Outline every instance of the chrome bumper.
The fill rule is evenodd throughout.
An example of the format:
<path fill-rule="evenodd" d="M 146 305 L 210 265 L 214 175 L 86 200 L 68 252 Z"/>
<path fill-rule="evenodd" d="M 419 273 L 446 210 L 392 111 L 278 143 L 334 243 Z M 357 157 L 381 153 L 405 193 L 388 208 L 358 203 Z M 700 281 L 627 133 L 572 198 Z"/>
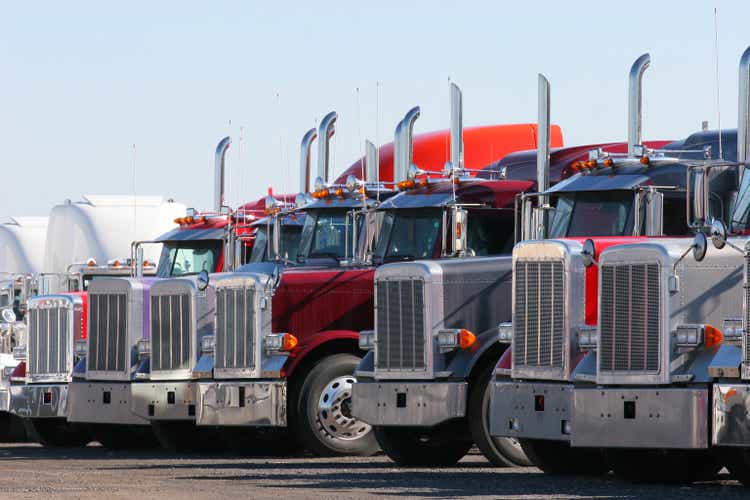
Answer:
<path fill-rule="evenodd" d="M 413 426 L 430 427 L 448 420 L 465 416 L 468 390 L 468 384 L 464 382 L 402 382 L 378 381 L 376 382 L 358 382 L 353 385 L 352 394 L 352 415 L 372 425 L 381 426 Z"/>
<path fill-rule="evenodd" d="M 740 384 L 719 383 L 713 385 L 713 400 L 712 411 L 713 427 L 712 444 L 719 446 L 740 446 L 745 447 L 750 446 L 750 421 L 748 417 L 750 410 L 750 383 Z"/>
<path fill-rule="evenodd" d="M 197 384 L 197 425 L 216 426 L 273 426 L 278 427 L 287 425 L 287 387 L 285 379 L 272 381 L 258 381 L 204 382 Z"/>
<path fill-rule="evenodd" d="M 708 447 L 708 388 L 606 388 L 574 389 L 574 399 L 571 446 L 585 447 L 704 449 Z"/>
<path fill-rule="evenodd" d="M 185 420 L 194 421 L 196 417 L 196 382 L 134 382 L 131 387 L 132 399 L 132 410 L 137 416 L 149 420 Z"/>
<path fill-rule="evenodd" d="M 24 418 L 66 418 L 68 414 L 68 385 L 61 383 L 56 384 L 29 384 L 11 386 L 10 394 L 11 398 L 9 410 L 12 413 Z"/>
<path fill-rule="evenodd" d="M 506 436 L 519 438 L 570 441 L 570 430 L 571 410 L 573 403 L 573 385 L 566 383 L 549 383 L 501 381 L 492 381 L 490 399 L 490 433 L 494 436 Z"/>
<path fill-rule="evenodd" d="M 69 407 L 68 420 L 72 422 L 98 424 L 148 425 L 149 421 L 134 414 L 132 410 L 132 404 L 131 383 L 125 382 L 109 382 L 75 381 L 69 385 L 68 393 Z"/>

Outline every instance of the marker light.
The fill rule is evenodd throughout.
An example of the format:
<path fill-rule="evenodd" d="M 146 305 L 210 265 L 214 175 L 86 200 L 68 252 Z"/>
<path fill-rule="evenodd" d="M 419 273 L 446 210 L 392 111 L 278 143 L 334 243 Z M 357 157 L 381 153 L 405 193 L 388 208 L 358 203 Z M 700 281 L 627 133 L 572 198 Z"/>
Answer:
<path fill-rule="evenodd" d="M 640 163 L 644 165 L 648 165 L 650 164 L 650 160 L 649 157 L 645 156 L 644 156 L 639 159 Z"/>
<path fill-rule="evenodd" d="M 404 180 L 397 183 L 397 187 L 402 190 L 414 188 L 416 185 L 415 181 L 411 179 L 407 179 L 409 180 Z"/>
<path fill-rule="evenodd" d="M 95 259 L 93 258 L 91 258 L 87 260 L 87 266 L 90 267 L 96 267 L 97 264 Z"/>
<path fill-rule="evenodd" d="M 343 188 L 340 187 L 335 189 L 334 194 L 339 197 L 344 197 L 344 192 Z"/>
<path fill-rule="evenodd" d="M 429 178 L 425 177 L 420 180 L 419 183 L 420 186 L 424 187 L 429 185 Z"/>
<path fill-rule="evenodd" d="M 606 167 L 612 167 L 614 164 L 614 160 L 611 158 L 607 158 L 603 160 L 603 165 Z"/>
<path fill-rule="evenodd" d="M 704 342 L 706 347 L 708 348 L 712 347 L 721 343 L 723 339 L 723 333 L 719 329 L 707 324 L 704 328 Z"/>
<path fill-rule="evenodd" d="M 578 161 L 576 161 L 571 164 L 571 169 L 576 172 L 580 171 L 582 168 L 583 167 L 582 162 Z"/>
<path fill-rule="evenodd" d="M 194 223 L 194 217 L 190 216 L 186 217 L 185 217 L 184 221 L 188 224 L 190 224 Z"/>
<path fill-rule="evenodd" d="M 437 337 L 439 349 L 443 353 L 452 351 L 458 348 L 466 349 L 472 346 L 476 341 L 476 336 L 468 330 L 464 329 L 452 329 L 450 330 L 440 330 Z"/>
<path fill-rule="evenodd" d="M 587 168 L 591 169 L 596 167 L 597 163 L 597 161 L 593 159 L 589 160 L 588 159 L 585 163 L 586 168 Z"/>
<path fill-rule="evenodd" d="M 312 193 L 313 198 L 320 199 L 326 198 L 329 197 L 330 193 L 328 189 L 321 189 L 323 190 L 316 191 Z"/>

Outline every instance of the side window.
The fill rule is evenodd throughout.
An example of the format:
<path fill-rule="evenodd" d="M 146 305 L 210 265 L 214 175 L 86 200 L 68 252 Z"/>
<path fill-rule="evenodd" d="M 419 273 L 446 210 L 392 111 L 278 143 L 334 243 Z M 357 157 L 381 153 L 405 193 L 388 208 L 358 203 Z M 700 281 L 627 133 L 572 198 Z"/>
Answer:
<path fill-rule="evenodd" d="M 681 196 L 669 196 L 665 195 L 664 199 L 663 214 L 663 231 L 665 236 L 679 236 L 689 234 L 690 231 L 687 225 L 686 216 L 686 202 L 684 194 Z"/>
<path fill-rule="evenodd" d="M 467 246 L 477 256 L 482 256 L 507 254 L 511 252 L 514 244 L 514 220 L 512 211 L 500 210 L 470 210 L 469 215 L 467 233 Z"/>

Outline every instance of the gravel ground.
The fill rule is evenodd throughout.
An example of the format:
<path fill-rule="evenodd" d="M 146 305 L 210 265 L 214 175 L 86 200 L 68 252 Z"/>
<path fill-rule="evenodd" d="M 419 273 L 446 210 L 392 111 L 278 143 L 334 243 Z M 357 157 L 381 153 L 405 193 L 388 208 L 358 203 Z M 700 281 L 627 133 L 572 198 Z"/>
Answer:
<path fill-rule="evenodd" d="M 750 493 L 722 472 L 715 480 L 690 486 L 634 485 L 612 478 L 577 478 L 545 476 L 534 468 L 490 468 L 479 454 L 473 452 L 456 467 L 439 469 L 397 469 L 384 455 L 368 458 L 249 458 L 202 455 L 183 456 L 158 452 L 138 453 L 112 452 L 96 446 L 79 449 L 49 449 L 27 444 L 0 444 L 0 498 L 89 498 L 106 499 L 161 498 L 186 500 L 196 498 L 367 498 L 374 497 L 431 498 L 657 498 L 661 500 L 705 497 L 746 498 Z"/>

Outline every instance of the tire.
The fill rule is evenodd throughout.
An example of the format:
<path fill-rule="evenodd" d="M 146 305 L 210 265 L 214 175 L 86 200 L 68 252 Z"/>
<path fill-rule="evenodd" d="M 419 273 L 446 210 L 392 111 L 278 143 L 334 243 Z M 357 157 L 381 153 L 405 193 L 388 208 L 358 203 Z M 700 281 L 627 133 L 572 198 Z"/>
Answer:
<path fill-rule="evenodd" d="M 204 452 L 221 452 L 229 450 L 227 443 L 223 438 L 220 429 L 216 427 L 197 427 L 194 421 L 170 421 L 151 421 L 151 428 L 158 444 L 167 451 L 185 453 Z"/>
<path fill-rule="evenodd" d="M 99 442 L 103 447 L 113 450 L 145 450 L 157 448 L 159 444 L 150 425 L 129 425 L 107 424 L 93 424 L 89 426 L 92 439 Z"/>
<path fill-rule="evenodd" d="M 696 481 L 712 479 L 721 467 L 716 459 L 708 450 L 663 450 L 641 449 L 612 449 L 606 451 L 607 459 L 616 475 L 629 481 L 647 483 L 690 483 Z"/>
<path fill-rule="evenodd" d="M 741 482 L 743 486 L 750 487 L 750 455 L 747 449 L 743 448 L 722 449 L 722 458 L 732 477 Z"/>
<path fill-rule="evenodd" d="M 532 466 L 531 462 L 524 452 L 516 438 L 491 436 L 489 428 L 489 407 L 492 376 L 494 372 L 494 363 L 481 370 L 479 375 L 470 388 L 467 412 L 469 427 L 474 442 L 484 455 L 492 464 L 503 467 L 514 466 Z"/>
<path fill-rule="evenodd" d="M 374 427 L 375 435 L 382 449 L 390 459 L 400 466 L 407 467 L 425 467 L 448 466 L 454 465 L 465 456 L 473 444 L 465 419 L 459 419 L 441 424 L 432 428 L 410 427 Z"/>
<path fill-rule="evenodd" d="M 571 448 L 569 443 L 563 441 L 537 440 L 524 439 L 520 441 L 522 448 L 529 459 L 534 465 L 547 474 L 562 475 L 602 475 L 610 471 L 602 450 L 586 448 Z"/>
<path fill-rule="evenodd" d="M 350 413 L 351 401 L 351 386 L 355 381 L 353 374 L 361 358 L 348 354 L 336 354 L 322 359 L 306 375 L 296 395 L 289 399 L 294 402 L 290 423 L 300 444 L 316 456 L 338 456 L 347 455 L 370 456 L 380 449 L 369 425 L 352 417 Z"/>
<path fill-rule="evenodd" d="M 26 431 L 26 427 L 22 418 L 14 414 L 7 412 L 0 412 L 0 442 L 27 442 L 32 439 Z"/>
<path fill-rule="evenodd" d="M 34 418 L 23 420 L 26 427 L 26 433 L 37 442 L 47 447 L 84 447 L 92 440 L 87 428 L 79 424 L 68 423 L 65 419 L 55 418 Z"/>

